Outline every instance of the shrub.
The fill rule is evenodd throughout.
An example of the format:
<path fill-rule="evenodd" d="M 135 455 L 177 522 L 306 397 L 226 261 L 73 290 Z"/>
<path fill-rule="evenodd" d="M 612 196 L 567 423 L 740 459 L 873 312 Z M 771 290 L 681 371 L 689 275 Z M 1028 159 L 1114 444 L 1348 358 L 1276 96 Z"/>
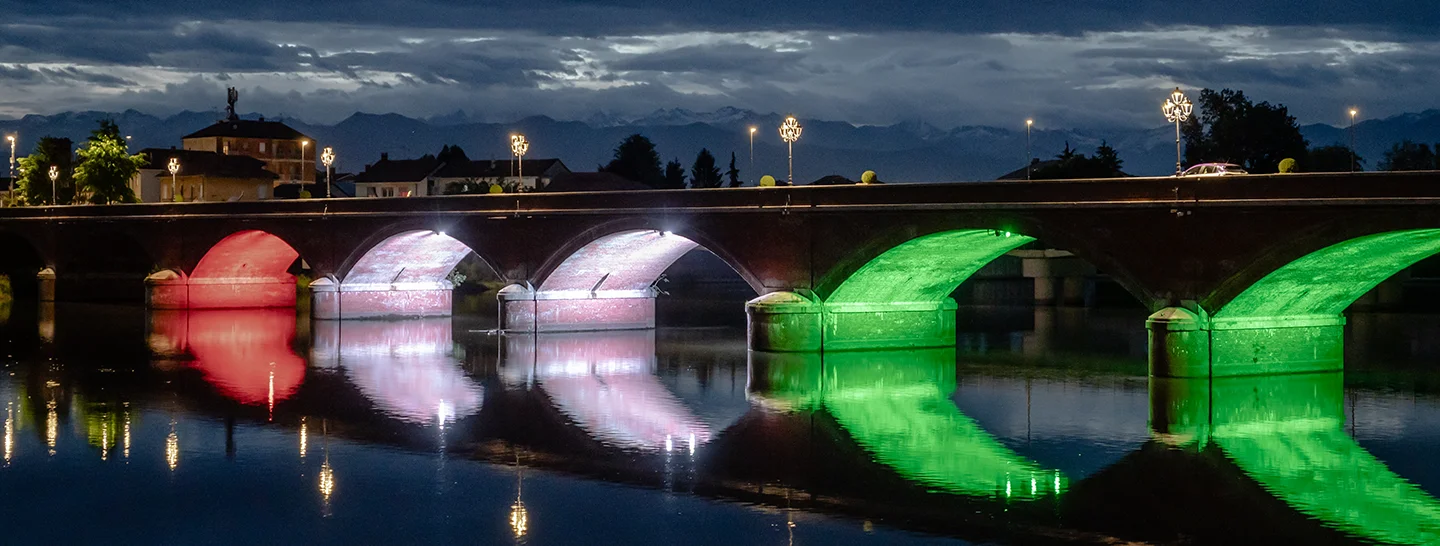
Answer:
<path fill-rule="evenodd" d="M 1285 158 L 1280 161 L 1278 167 L 1280 173 L 1291 173 L 1295 172 L 1296 162 L 1293 158 Z"/>
<path fill-rule="evenodd" d="M 766 175 L 761 178 L 759 182 L 759 186 L 763 187 L 770 186 L 776 186 L 776 179 L 770 175 Z"/>
<path fill-rule="evenodd" d="M 860 184 L 873 184 L 877 182 L 877 177 L 876 173 L 872 170 L 868 170 L 863 172 L 860 179 Z"/>

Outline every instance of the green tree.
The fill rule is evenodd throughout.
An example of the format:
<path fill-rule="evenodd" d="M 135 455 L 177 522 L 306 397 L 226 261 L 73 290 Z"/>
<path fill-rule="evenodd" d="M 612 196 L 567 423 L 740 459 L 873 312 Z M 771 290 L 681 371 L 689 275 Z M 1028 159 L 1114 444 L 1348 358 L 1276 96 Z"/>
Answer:
<path fill-rule="evenodd" d="M 739 176 L 740 172 L 736 166 L 736 154 L 732 151 L 732 156 L 726 174 L 728 178 L 728 186 L 732 188 L 740 187 L 743 183 Z"/>
<path fill-rule="evenodd" d="M 691 169 L 690 188 L 717 188 L 721 186 L 722 182 L 721 172 L 717 166 L 715 156 L 703 147 L 696 157 Z"/>
<path fill-rule="evenodd" d="M 1075 152 L 1067 143 L 1062 153 L 1056 156 L 1056 161 L 1033 170 L 1030 178 L 1035 180 L 1058 179 L 1111 178 L 1125 176 L 1120 169 L 1123 164 L 1115 150 L 1102 141 L 1102 145 L 1098 147 L 1093 157 L 1088 157 L 1083 154 Z"/>
<path fill-rule="evenodd" d="M 120 136 L 118 127 L 111 120 L 103 120 L 99 129 L 93 132 L 85 147 L 76 152 L 80 160 L 75 170 L 74 181 L 81 195 L 88 195 L 89 202 L 96 204 L 123 203 L 138 202 L 129 184 L 146 162 L 143 154 L 130 155 L 125 140 Z"/>
<path fill-rule="evenodd" d="M 1436 155 L 1428 145 L 1421 143 L 1416 143 L 1407 139 L 1392 146 L 1391 150 L 1387 151 L 1379 165 L 1380 170 L 1389 171 L 1402 171 L 1433 170 L 1437 168 Z"/>
<path fill-rule="evenodd" d="M 53 166 L 57 168 L 59 176 L 55 184 L 54 192 L 58 197 L 58 204 L 69 204 L 73 202 L 75 194 L 75 186 L 73 180 L 72 142 L 68 138 L 44 137 L 38 141 L 34 150 L 29 156 L 19 158 L 18 173 L 16 183 L 17 203 L 27 205 L 44 205 L 57 204 L 52 201 L 52 183 L 48 176 L 49 169 Z"/>
<path fill-rule="evenodd" d="M 1102 144 L 1096 149 L 1093 159 L 1093 166 L 1096 171 L 1096 177 L 1100 178 L 1117 177 L 1122 175 L 1123 161 L 1118 155 L 1117 151 L 1108 145 L 1106 141 L 1102 140 Z"/>
<path fill-rule="evenodd" d="M 1219 91 L 1203 89 L 1197 102 L 1198 113 L 1181 127 L 1186 145 L 1185 160 L 1190 164 L 1205 162 L 1227 162 L 1239 164 L 1252 173 L 1275 173 L 1282 158 L 1302 156 L 1306 152 L 1308 144 L 1301 134 L 1293 116 L 1289 116 L 1287 107 L 1266 102 L 1252 103 L 1242 91 L 1226 89 Z"/>
<path fill-rule="evenodd" d="M 683 189 L 686 185 L 686 179 L 683 165 L 676 158 L 666 164 L 663 182 L 660 189 Z"/>
<path fill-rule="evenodd" d="M 660 158 L 653 143 L 641 134 L 632 134 L 624 139 L 615 149 L 612 160 L 606 165 L 600 168 L 600 172 L 609 172 L 633 181 L 640 182 L 655 188 L 665 187 L 665 176 L 661 169 Z"/>
<path fill-rule="evenodd" d="M 1351 172 L 1352 155 L 1351 151 L 1347 146 L 1335 145 L 1310 148 L 1299 167 L 1305 172 Z M 1361 156 L 1354 156 L 1355 170 L 1364 170 L 1365 160 Z"/>

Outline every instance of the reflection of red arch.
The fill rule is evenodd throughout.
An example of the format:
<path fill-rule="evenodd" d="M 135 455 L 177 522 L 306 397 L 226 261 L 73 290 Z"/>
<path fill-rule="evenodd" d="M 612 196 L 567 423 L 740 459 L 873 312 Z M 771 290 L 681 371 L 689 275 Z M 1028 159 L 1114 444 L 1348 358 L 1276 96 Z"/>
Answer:
<path fill-rule="evenodd" d="M 192 367 L 200 371 L 206 380 L 225 396 L 246 405 L 272 405 L 293 396 L 303 382 L 306 364 L 292 349 L 296 326 L 294 310 L 280 309 L 232 310 L 180 311 L 154 311 L 151 315 L 151 346 L 157 349 L 175 350 L 185 346 L 193 358 Z"/>
<path fill-rule="evenodd" d="M 259 230 L 248 230 L 235 233 L 221 240 L 210 249 L 187 278 L 189 308 L 196 309 L 276 307 L 294 307 L 296 300 L 295 277 L 287 272 L 298 256 L 298 252 L 277 236 Z"/>

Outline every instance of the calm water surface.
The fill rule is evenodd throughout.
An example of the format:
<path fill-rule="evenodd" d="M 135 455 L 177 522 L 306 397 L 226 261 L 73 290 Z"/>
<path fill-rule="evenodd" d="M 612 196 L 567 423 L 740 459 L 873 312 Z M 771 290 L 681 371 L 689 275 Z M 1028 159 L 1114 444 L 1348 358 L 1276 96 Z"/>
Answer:
<path fill-rule="evenodd" d="M 1143 311 L 962 307 L 958 349 L 809 355 L 746 354 L 743 329 L 729 327 L 497 337 L 484 317 L 385 322 L 314 323 L 287 310 L 149 312 L 130 306 L 21 304 L 0 310 L 0 407 L 5 423 L 0 479 L 3 543 L 500 543 L 901 544 L 924 543 L 1422 543 L 1440 541 L 1440 373 L 1440 316 L 1358 315 L 1351 317 L 1345 373 L 1208 382 L 1152 381 L 1146 377 Z"/>

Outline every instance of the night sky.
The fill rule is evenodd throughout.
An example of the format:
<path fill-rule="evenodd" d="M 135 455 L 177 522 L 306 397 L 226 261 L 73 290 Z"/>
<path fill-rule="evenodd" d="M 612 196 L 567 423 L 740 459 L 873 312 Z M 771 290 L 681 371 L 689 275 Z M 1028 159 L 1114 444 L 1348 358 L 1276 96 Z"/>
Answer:
<path fill-rule="evenodd" d="M 979 1 L 877 2 L 872 0 L 596 1 L 426 0 L 343 1 L 3 0 L 0 11 L 0 116 L 131 108 L 158 115 L 223 107 L 225 85 L 241 88 L 241 110 L 329 124 L 357 111 L 426 117 L 464 111 L 477 120 L 509 121 L 537 113 L 563 119 L 641 115 L 662 107 L 708 111 L 724 106 L 870 124 L 922 121 L 944 128 L 960 125 L 1016 126 L 1032 115 L 1043 127 L 1152 127 L 1164 124 L 1157 107 L 1169 88 L 1238 87 L 1256 99 L 1285 103 L 1302 123 L 1344 123 L 1349 105 L 1358 105 L 1366 119 L 1440 107 L 1440 8 L 1431 0 L 1281 2 L 1272 0 L 1170 1 Z"/>

